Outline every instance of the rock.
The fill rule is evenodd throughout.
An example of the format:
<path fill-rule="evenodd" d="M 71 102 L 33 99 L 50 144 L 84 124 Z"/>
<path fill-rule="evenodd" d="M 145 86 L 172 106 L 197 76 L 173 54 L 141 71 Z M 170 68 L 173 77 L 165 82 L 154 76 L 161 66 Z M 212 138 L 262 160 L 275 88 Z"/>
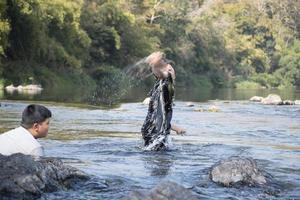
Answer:
<path fill-rule="evenodd" d="M 210 173 L 210 176 L 213 182 L 221 184 L 225 186 L 231 186 L 240 183 L 248 185 L 264 184 L 266 183 L 266 179 L 262 173 L 258 168 L 256 162 L 251 158 L 235 157 L 231 157 L 229 158 L 221 161 L 214 166 L 213 165 L 212 169 Z"/>
<path fill-rule="evenodd" d="M 14 93 L 12 92 L 16 91 L 20 93 L 39 94 L 37 93 L 39 93 L 44 89 L 40 86 L 42 85 L 29 84 L 31 85 L 26 85 L 24 86 L 20 85 L 16 87 L 15 87 L 12 85 L 6 86 L 5 89 L 8 93 Z"/>
<path fill-rule="evenodd" d="M 296 100 L 294 101 L 295 105 L 300 105 L 300 100 Z"/>
<path fill-rule="evenodd" d="M 188 102 L 187 101 L 186 106 L 190 107 L 194 107 L 196 105 L 192 102 Z"/>
<path fill-rule="evenodd" d="M 145 191 L 146 192 L 138 191 L 131 192 L 122 200 L 183 200 L 187 199 L 190 200 L 194 200 L 198 199 L 191 191 L 178 184 L 174 182 L 168 181 L 159 184 L 151 190 L 149 192 Z"/>
<path fill-rule="evenodd" d="M 195 109 L 194 110 L 194 111 L 199 112 L 204 112 L 206 110 L 203 108 L 197 108 Z"/>
<path fill-rule="evenodd" d="M 213 105 L 211 106 L 210 106 L 206 109 L 200 107 L 200 108 L 193 109 L 195 110 L 193 111 L 200 112 L 220 112 L 221 111 L 217 106 Z"/>
<path fill-rule="evenodd" d="M 15 88 L 12 84 L 10 85 L 5 87 L 5 90 L 8 92 L 14 92 L 12 91 L 17 90 L 16 86 Z"/>
<path fill-rule="evenodd" d="M 254 96 L 249 99 L 251 100 L 249 101 L 260 102 L 265 98 L 258 96 Z"/>
<path fill-rule="evenodd" d="M 217 106 L 213 105 L 211 107 L 210 105 L 207 111 L 210 112 L 220 112 L 220 110 Z"/>
<path fill-rule="evenodd" d="M 35 199 L 40 197 L 42 193 L 47 192 L 53 192 L 62 189 L 66 189 L 70 188 L 80 181 L 87 180 L 88 176 L 82 172 L 70 166 L 64 165 L 59 159 L 51 158 L 42 158 L 38 161 L 35 161 L 32 157 L 28 155 L 18 154 L 14 154 L 10 156 L 4 156 L 0 154 L 0 193 L 1 199 Z"/>
<path fill-rule="evenodd" d="M 149 105 L 150 101 L 150 97 L 146 97 L 148 98 L 145 98 L 143 102 L 142 103 L 142 104 L 147 105 Z"/>
<path fill-rule="evenodd" d="M 24 86 L 20 85 L 16 87 L 19 92 L 22 91 L 23 91 L 23 87 Z"/>
<path fill-rule="evenodd" d="M 285 100 L 285 102 L 284 100 L 282 104 L 285 105 L 295 105 L 295 102 L 290 100 Z"/>
<path fill-rule="evenodd" d="M 37 85 L 32 84 L 24 86 L 23 85 L 23 90 L 27 90 L 40 91 L 44 89 L 40 86 L 42 85 Z"/>
<path fill-rule="evenodd" d="M 280 105 L 282 104 L 282 100 L 280 96 L 275 94 L 270 94 L 260 102 L 264 103 L 262 104 L 271 105 Z"/>

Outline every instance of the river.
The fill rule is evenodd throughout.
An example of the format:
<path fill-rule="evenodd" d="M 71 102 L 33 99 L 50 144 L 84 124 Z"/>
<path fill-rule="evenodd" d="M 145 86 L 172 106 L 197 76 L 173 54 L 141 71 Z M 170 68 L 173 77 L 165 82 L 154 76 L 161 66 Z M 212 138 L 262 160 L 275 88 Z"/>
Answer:
<path fill-rule="evenodd" d="M 190 189 L 201 199 L 300 199 L 300 106 L 269 106 L 247 101 L 248 93 L 244 99 L 231 94 L 229 98 L 216 95 L 210 99 L 218 98 L 222 100 L 198 101 L 190 96 L 195 101 L 193 107 L 188 107 L 185 101 L 176 100 L 174 108 L 173 122 L 187 129 L 187 134 L 183 136 L 173 134 L 170 150 L 159 152 L 143 151 L 140 129 L 147 112 L 147 106 L 137 102 L 129 103 L 130 99 L 116 108 L 99 108 L 82 105 L 78 106 L 53 102 L 40 102 L 48 107 L 53 113 L 48 137 L 38 141 L 44 146 L 46 156 L 60 158 L 66 163 L 82 170 L 93 178 L 73 190 L 44 194 L 41 199 L 120 199 L 131 191 L 139 189 L 149 189 L 164 180 L 174 181 Z M 212 183 L 208 177 L 209 168 L 217 162 L 231 156 L 244 156 L 256 159 L 258 166 L 267 172 L 272 176 L 272 183 L 261 187 L 250 187 L 228 188 Z M 22 110 L 31 101 L 2 99 L 0 110 L 0 131 L 3 132 L 18 126 Z M 205 110 L 213 105 L 220 109 L 220 112 L 200 112 L 194 111 L 200 108 Z M 294 93 L 287 98 L 298 98 L 299 93 Z"/>

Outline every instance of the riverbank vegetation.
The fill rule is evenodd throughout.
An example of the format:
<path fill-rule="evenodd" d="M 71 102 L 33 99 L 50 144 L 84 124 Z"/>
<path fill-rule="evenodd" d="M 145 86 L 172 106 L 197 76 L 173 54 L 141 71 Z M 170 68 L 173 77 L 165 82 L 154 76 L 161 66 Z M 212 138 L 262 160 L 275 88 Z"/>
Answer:
<path fill-rule="evenodd" d="M 167 57 L 173 61 L 177 74 L 177 87 L 207 87 L 270 88 L 277 87 L 282 88 L 300 86 L 300 1 L 286 0 L 279 1 L 265 0 L 160 0 L 51 0 L 2 0 L 0 4 L 0 77 L 4 85 L 38 83 L 47 88 L 58 88 L 62 87 L 77 88 L 88 88 L 92 95 L 86 98 L 93 103 L 112 103 L 125 93 L 133 80 L 123 72 L 129 67 L 152 52 L 160 50 L 166 53 Z M 148 84 L 152 81 L 144 81 Z"/>

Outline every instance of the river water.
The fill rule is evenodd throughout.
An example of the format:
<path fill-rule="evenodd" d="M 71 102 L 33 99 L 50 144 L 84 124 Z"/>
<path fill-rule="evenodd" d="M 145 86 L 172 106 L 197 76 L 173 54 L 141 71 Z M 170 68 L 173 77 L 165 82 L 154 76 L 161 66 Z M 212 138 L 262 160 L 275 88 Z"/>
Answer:
<path fill-rule="evenodd" d="M 123 103 L 120 107 L 109 109 L 105 108 L 77 107 L 66 104 L 43 102 L 53 113 L 48 137 L 39 141 L 45 148 L 46 156 L 61 158 L 66 163 L 82 170 L 91 176 L 91 179 L 74 189 L 66 191 L 44 194 L 41 199 L 122 199 L 129 191 L 152 188 L 164 179 L 174 181 L 190 189 L 201 199 L 300 199 L 300 106 L 271 106 L 252 103 L 246 100 L 241 101 L 231 100 L 214 100 L 216 101 L 195 102 L 193 107 L 188 107 L 184 101 L 175 101 L 173 122 L 187 129 L 187 134 L 183 136 L 172 135 L 172 142 L 170 150 L 159 152 L 144 151 L 141 147 L 142 141 L 140 134 L 140 129 L 147 112 L 147 106 L 137 103 Z M 259 187 L 251 187 L 245 186 L 237 188 L 232 187 L 228 188 L 212 183 L 208 177 L 209 168 L 217 162 L 231 156 L 244 156 L 256 159 L 258 166 L 272 176 L 272 181 L 265 186 Z M 22 101 L 0 100 L 0 128 L 1 132 L 18 126 L 22 110 L 30 102 Z M 198 112 L 194 110 L 201 108 L 204 110 L 213 105 L 220 109 L 220 112 Z"/>

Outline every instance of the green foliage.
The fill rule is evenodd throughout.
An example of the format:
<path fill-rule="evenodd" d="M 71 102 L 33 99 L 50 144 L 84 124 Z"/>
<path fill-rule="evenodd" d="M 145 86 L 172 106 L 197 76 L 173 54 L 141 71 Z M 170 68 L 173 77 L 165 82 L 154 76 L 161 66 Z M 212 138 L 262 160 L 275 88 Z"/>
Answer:
<path fill-rule="evenodd" d="M 155 43 L 152 42 L 156 39 L 150 37 L 147 27 L 143 26 L 143 23 L 137 21 L 135 16 L 124 6 L 122 6 L 122 2 L 118 1 L 86 1 L 81 18 L 83 28 L 85 29 L 92 40 L 90 51 L 90 60 L 88 60 L 89 65 L 96 66 L 100 63 L 105 63 L 121 68 L 133 63 L 138 59 L 153 52 Z"/>
<path fill-rule="evenodd" d="M 278 87 L 280 83 L 280 79 L 277 77 L 271 74 L 265 73 L 258 73 L 260 74 L 256 74 L 252 76 L 251 75 L 251 80 L 267 88 L 271 88 Z"/>
<path fill-rule="evenodd" d="M 285 51 L 284 52 L 279 62 L 280 68 L 275 71 L 275 76 L 276 76 L 281 80 L 280 83 L 281 86 L 300 86 L 300 41 L 298 40 L 289 48 Z"/>
<path fill-rule="evenodd" d="M 85 49 L 89 47 L 90 40 L 83 30 L 79 26 L 79 20 L 82 1 L 67 1 L 57 0 L 53 1 L 37 0 L 8 0 L 6 12 L 7 17 L 10 22 L 11 30 L 9 36 L 9 42 L 10 44 L 6 51 L 9 60 L 17 60 L 38 63 L 48 67 L 71 68 L 81 68 L 81 60 L 84 59 L 87 54 Z"/>
<path fill-rule="evenodd" d="M 0 89 L 1 91 L 4 87 L 4 80 L 0 78 Z"/>
<path fill-rule="evenodd" d="M 7 84 L 41 83 L 45 87 L 58 89 L 62 87 L 70 89 L 72 84 L 95 89 L 93 98 L 89 98 L 90 102 L 97 104 L 102 103 L 113 104 L 126 92 L 126 88 L 130 88 L 130 78 L 122 73 L 127 68 L 148 55 L 154 51 L 164 51 L 169 59 L 173 60 L 173 65 L 176 71 L 176 85 L 183 88 L 196 87 L 200 88 L 223 87 L 236 85 L 238 88 L 283 87 L 300 85 L 300 60 L 299 56 L 300 42 L 300 1 L 283 0 L 279 2 L 270 0 L 211 1 L 195 0 L 184 1 L 180 0 L 72 0 L 5 0 L 0 2 L 0 75 Z M 148 78 L 145 84 L 153 83 Z"/>
<path fill-rule="evenodd" d="M 8 33 L 10 29 L 9 24 L 7 20 L 1 20 L 0 18 L 0 56 L 3 56 L 4 54 L 4 50 L 7 46 L 8 45 L 7 41 Z"/>

